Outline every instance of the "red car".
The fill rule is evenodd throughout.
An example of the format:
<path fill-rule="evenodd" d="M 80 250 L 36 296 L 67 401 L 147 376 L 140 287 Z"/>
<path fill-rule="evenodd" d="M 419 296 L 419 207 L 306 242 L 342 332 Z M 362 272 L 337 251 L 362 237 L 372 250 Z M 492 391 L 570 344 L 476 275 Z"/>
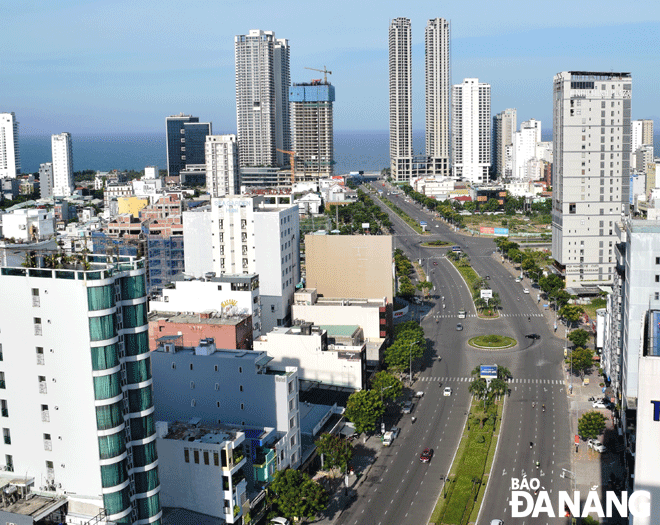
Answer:
<path fill-rule="evenodd" d="M 420 457 L 420 461 L 424 463 L 429 463 L 433 455 L 433 449 L 429 448 L 425 448 L 421 454 Z"/>

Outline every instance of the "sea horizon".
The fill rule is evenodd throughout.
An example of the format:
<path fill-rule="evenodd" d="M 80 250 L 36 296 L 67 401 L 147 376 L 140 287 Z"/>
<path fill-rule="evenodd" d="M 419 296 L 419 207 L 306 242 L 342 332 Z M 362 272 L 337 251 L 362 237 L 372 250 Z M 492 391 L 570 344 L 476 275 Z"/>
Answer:
<path fill-rule="evenodd" d="M 72 134 L 73 163 L 74 171 L 92 170 L 107 171 L 114 169 L 142 171 L 145 167 L 154 165 L 166 170 L 166 152 L 165 133 L 142 132 L 120 134 L 100 133 Z M 335 130 L 334 137 L 335 174 L 344 174 L 354 171 L 379 171 L 389 166 L 389 132 L 385 130 L 365 130 L 357 131 Z M 51 162 L 51 135 L 20 135 L 20 150 L 22 173 L 34 173 L 38 171 L 40 163 Z M 425 142 L 425 130 L 415 130 L 413 134 L 413 149 L 416 154 L 424 152 Z M 547 141 L 552 140 L 552 130 L 542 130 L 542 140 Z M 660 132 L 654 135 L 655 151 L 660 152 Z"/>

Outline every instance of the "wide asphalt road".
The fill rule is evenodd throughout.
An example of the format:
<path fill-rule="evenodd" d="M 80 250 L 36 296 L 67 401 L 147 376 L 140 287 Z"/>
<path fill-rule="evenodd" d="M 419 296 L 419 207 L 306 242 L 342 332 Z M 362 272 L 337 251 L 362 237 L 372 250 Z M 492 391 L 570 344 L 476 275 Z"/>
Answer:
<path fill-rule="evenodd" d="M 404 250 L 411 259 L 421 259 L 435 288 L 428 308 L 423 308 L 422 322 L 429 345 L 429 351 L 412 389 L 426 392 L 415 408 L 416 423 L 411 423 L 410 416 L 403 416 L 401 435 L 392 447 L 383 451 L 360 489 L 360 497 L 340 518 L 339 523 L 352 524 L 374 523 L 419 524 L 427 522 L 451 463 L 465 420 L 470 398 L 467 389 L 471 370 L 480 364 L 497 364 L 509 368 L 513 377 L 510 381 L 511 394 L 507 400 L 503 428 L 491 477 L 478 524 L 489 524 L 492 518 L 503 519 L 507 523 L 532 523 L 532 518 L 512 518 L 509 503 L 511 478 L 538 478 L 543 490 L 548 490 L 553 501 L 558 490 L 570 490 L 570 480 L 562 477 L 562 468 L 570 470 L 570 442 L 567 399 L 562 374 L 563 344 L 554 335 L 539 312 L 538 291 L 527 281 L 516 283 L 513 276 L 502 263 L 492 239 L 469 236 L 457 233 L 412 202 L 406 202 L 405 195 L 387 197 L 416 220 L 427 220 L 432 234 L 421 237 L 386 207 L 394 224 L 395 246 Z M 489 285 L 500 295 L 502 316 L 496 320 L 477 319 L 470 295 L 460 275 L 443 256 L 447 249 L 423 248 L 420 243 L 437 237 L 461 247 L 480 276 L 490 276 Z M 465 344 L 470 337 L 490 333 L 511 335 L 519 344 L 509 351 L 478 351 Z M 419 463 L 419 455 L 424 447 L 432 447 L 436 453 L 430 464 Z M 566 519 L 537 519 L 534 523 L 565 523 Z M 452 387 L 453 395 L 445 398 L 441 392 L 446 385 Z M 466 319 L 458 319 L 457 314 L 462 307 L 469 313 Z M 465 327 L 463 331 L 456 331 L 458 321 Z M 525 338 L 536 333 L 541 339 Z"/>

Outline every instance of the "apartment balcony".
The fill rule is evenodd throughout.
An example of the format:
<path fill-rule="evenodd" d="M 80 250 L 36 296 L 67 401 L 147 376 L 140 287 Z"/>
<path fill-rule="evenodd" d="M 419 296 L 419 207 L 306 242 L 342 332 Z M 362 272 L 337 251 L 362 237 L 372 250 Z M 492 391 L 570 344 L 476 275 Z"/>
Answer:
<path fill-rule="evenodd" d="M 52 451 L 52 440 L 44 440 L 44 450 L 48 451 Z"/>
<path fill-rule="evenodd" d="M 6 408 L 2 408 L 0 411 L 2 417 L 8 417 L 8 409 Z"/>
<path fill-rule="evenodd" d="M 49 412 L 48 410 L 45 410 L 41 412 L 41 416 L 42 422 L 48 422 L 50 421 Z"/>
<path fill-rule="evenodd" d="M 4 443 L 7 445 L 11 445 L 11 440 L 10 436 L 4 436 Z"/>
<path fill-rule="evenodd" d="M 47 394 L 47 384 L 44 380 L 44 382 L 39 382 L 39 393 L 42 394 Z"/>
<path fill-rule="evenodd" d="M 1 381 L 0 379 L 0 389 L 4 389 L 6 388 L 5 381 L 3 378 Z"/>
<path fill-rule="evenodd" d="M 47 480 L 51 481 L 51 483 L 54 479 L 54 469 L 52 468 L 47 468 L 47 474 L 46 476 Z"/>
<path fill-rule="evenodd" d="M 32 296 L 32 306 L 35 307 L 40 307 L 40 297 L 38 296 Z"/>
<path fill-rule="evenodd" d="M 40 324 L 35 324 L 34 327 L 34 335 L 37 336 L 41 336 L 42 334 L 42 325 Z"/>
<path fill-rule="evenodd" d="M 44 365 L 45 363 L 45 359 L 44 354 L 37 354 L 37 365 Z"/>

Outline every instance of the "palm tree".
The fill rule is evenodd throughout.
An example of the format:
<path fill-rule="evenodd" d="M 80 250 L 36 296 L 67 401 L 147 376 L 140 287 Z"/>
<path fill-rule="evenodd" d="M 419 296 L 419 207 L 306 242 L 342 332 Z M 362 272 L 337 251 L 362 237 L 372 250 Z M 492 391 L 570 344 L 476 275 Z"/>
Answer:
<path fill-rule="evenodd" d="M 484 310 L 488 305 L 485 299 L 479 297 L 474 299 L 474 304 L 476 308 L 480 311 Z"/>
<path fill-rule="evenodd" d="M 498 369 L 497 373 L 498 375 L 498 379 L 506 381 L 508 378 L 512 377 L 512 375 L 509 369 L 503 366 L 498 365 Z"/>
<path fill-rule="evenodd" d="M 490 381 L 489 390 L 490 395 L 495 397 L 499 399 L 501 397 L 508 393 L 508 386 L 507 382 L 501 379 L 497 378 Z"/>
<path fill-rule="evenodd" d="M 488 395 L 488 388 L 485 380 L 477 378 L 470 382 L 468 390 L 476 399 L 480 400 L 484 400 L 484 405 L 485 407 L 485 402 Z"/>

